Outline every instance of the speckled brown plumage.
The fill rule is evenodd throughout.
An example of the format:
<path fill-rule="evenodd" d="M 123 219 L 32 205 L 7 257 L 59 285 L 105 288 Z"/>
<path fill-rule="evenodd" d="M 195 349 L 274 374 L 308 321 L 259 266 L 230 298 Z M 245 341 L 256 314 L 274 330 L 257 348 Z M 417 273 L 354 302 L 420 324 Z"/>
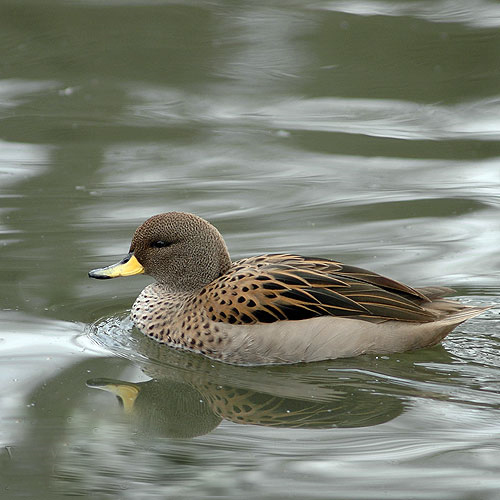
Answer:
<path fill-rule="evenodd" d="M 146 287 L 134 303 L 131 314 L 134 322 L 143 333 L 167 345 L 200 353 L 221 361 L 249 364 L 308 361 L 360 354 L 364 352 L 390 352 L 421 347 L 437 343 L 458 324 L 480 313 L 484 308 L 473 308 L 440 298 L 450 289 L 439 288 L 415 289 L 369 271 L 324 259 L 287 254 L 267 254 L 231 262 L 225 243 L 218 231 L 206 221 L 191 214 L 173 212 L 152 217 L 135 231 L 128 259 L 133 256 L 138 267 L 133 273 L 144 271 L 154 277 L 157 282 Z M 129 262 L 126 257 L 120 264 L 91 272 L 91 277 L 120 277 L 121 270 Z"/>
<path fill-rule="evenodd" d="M 349 316 L 392 319 L 408 321 L 431 321 L 436 317 L 419 305 L 430 301 L 418 291 L 389 279 L 359 268 L 347 266 L 329 260 L 285 254 L 269 254 L 238 261 L 222 276 L 203 288 L 198 295 L 197 307 L 204 307 L 210 320 L 235 324 L 270 323 L 283 320 L 301 320 L 319 316 Z"/>

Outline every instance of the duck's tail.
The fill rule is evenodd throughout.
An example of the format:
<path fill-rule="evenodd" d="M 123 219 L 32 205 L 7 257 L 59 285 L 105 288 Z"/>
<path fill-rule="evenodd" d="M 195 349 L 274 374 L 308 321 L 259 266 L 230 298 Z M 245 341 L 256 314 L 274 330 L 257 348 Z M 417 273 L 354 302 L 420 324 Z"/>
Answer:
<path fill-rule="evenodd" d="M 481 307 L 471 306 L 467 306 L 461 305 L 461 309 L 451 313 L 439 320 L 442 323 L 456 326 L 460 324 L 469 319 L 479 315 L 485 311 L 491 308 L 491 306 Z"/>
<path fill-rule="evenodd" d="M 427 287 L 423 287 L 415 288 L 416 291 L 425 296 L 428 300 L 433 300 L 449 296 L 454 294 L 457 292 L 453 289 L 448 287 L 436 286 L 429 286 Z"/>

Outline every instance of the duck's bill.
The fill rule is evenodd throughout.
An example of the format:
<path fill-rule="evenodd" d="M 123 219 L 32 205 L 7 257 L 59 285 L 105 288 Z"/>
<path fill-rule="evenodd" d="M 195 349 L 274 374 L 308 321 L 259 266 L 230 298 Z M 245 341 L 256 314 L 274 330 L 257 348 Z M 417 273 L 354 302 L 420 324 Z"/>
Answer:
<path fill-rule="evenodd" d="M 135 402 L 140 392 L 140 389 L 138 385 L 121 381 L 102 378 L 104 379 L 92 379 L 87 381 L 87 386 L 90 387 L 104 390 L 113 394 L 116 396 L 120 404 L 124 409 L 126 413 L 131 413 L 133 410 Z"/>
<path fill-rule="evenodd" d="M 133 254 L 134 253 L 129 253 L 124 259 L 117 263 L 106 267 L 93 270 L 88 273 L 90 278 L 103 279 L 107 279 L 119 277 L 130 276 L 144 273 L 144 269 Z"/>

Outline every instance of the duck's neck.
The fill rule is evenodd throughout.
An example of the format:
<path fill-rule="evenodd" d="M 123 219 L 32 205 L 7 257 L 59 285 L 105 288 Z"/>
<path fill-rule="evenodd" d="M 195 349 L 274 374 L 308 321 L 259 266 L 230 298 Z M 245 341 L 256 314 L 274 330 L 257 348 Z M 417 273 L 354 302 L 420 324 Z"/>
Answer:
<path fill-rule="evenodd" d="M 228 253 L 219 261 L 215 261 L 211 259 L 207 262 L 199 263 L 202 265 L 194 265 L 190 264 L 185 266 L 182 272 L 176 273 L 175 278 L 171 276 L 167 280 L 157 279 L 157 283 L 168 293 L 181 295 L 190 294 L 195 295 L 204 287 L 220 277 L 228 271 L 233 265 Z"/>

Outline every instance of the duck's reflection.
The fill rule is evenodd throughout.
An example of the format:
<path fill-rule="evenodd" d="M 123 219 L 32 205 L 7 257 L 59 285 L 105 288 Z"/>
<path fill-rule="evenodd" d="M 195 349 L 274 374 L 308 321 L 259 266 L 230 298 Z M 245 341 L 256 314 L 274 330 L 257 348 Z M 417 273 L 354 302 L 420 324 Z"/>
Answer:
<path fill-rule="evenodd" d="M 143 365 L 143 371 L 152 378 L 148 381 L 135 383 L 127 381 L 110 379 L 94 379 L 87 381 L 90 387 L 102 389 L 114 394 L 140 431 L 147 434 L 175 437 L 192 437 L 205 434 L 216 428 L 223 419 L 240 424 L 295 428 L 319 428 L 372 426 L 391 420 L 403 411 L 403 403 L 401 399 L 389 394 L 384 394 L 382 388 L 370 383 L 359 373 L 342 373 L 342 377 L 327 370 L 325 363 L 305 365 L 247 368 L 221 364 L 194 354 L 178 352 L 161 346 L 146 337 L 137 340 L 142 352 L 151 361 Z"/>
<path fill-rule="evenodd" d="M 88 381 L 88 386 L 105 390 L 115 394 L 120 404 L 133 419 L 135 423 L 144 434 L 159 435 L 182 438 L 186 438 L 206 434 L 218 426 L 222 419 L 203 398 L 200 392 L 189 385 L 166 379 L 153 379 L 146 382 L 134 383 L 109 379 L 94 379 Z"/>

